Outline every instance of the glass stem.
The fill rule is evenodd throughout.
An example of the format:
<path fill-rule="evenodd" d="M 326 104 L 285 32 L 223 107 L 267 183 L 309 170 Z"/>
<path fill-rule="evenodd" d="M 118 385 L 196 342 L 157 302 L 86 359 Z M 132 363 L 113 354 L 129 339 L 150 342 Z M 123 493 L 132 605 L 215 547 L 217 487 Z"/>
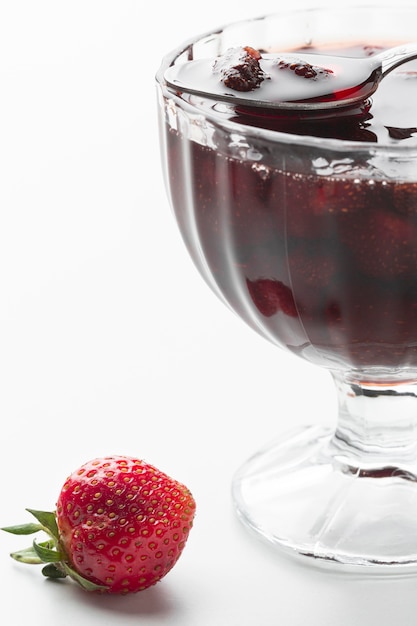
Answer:
<path fill-rule="evenodd" d="M 417 380 L 387 384 L 364 382 L 348 376 L 333 374 L 337 390 L 339 409 L 337 428 L 332 441 L 337 457 L 344 457 L 343 462 L 358 468 L 393 468 L 401 466 L 413 472 L 417 469 Z"/>

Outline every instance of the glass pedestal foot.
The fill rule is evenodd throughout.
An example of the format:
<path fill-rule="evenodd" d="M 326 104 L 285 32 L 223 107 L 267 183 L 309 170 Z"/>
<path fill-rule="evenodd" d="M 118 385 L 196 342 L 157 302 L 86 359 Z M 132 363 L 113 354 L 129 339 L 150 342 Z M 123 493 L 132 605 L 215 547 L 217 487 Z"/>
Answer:
<path fill-rule="evenodd" d="M 296 430 L 283 440 L 278 440 L 249 459 L 237 472 L 233 481 L 233 498 L 239 516 L 243 523 L 264 538 L 295 556 L 304 557 L 306 562 L 356 571 L 379 573 L 417 572 L 417 466 L 415 417 L 417 404 L 414 384 L 392 388 L 378 386 L 377 392 L 342 382 L 339 386 L 340 410 L 339 423 L 336 429 L 319 426 L 310 426 Z M 393 412 L 393 408 L 406 410 L 401 413 Z M 386 416 L 391 414 L 390 428 Z M 373 412 L 368 411 L 371 403 Z"/>

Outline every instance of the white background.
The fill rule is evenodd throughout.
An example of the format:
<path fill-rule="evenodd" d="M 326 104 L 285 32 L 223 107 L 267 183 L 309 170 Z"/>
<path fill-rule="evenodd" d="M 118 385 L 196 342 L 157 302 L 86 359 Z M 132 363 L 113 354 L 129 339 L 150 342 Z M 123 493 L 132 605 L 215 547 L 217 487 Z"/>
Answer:
<path fill-rule="evenodd" d="M 237 18 L 257 16 L 281 8 L 277 1 L 144 2 L 140 0 L 0 0 L 0 305 L 1 526 L 29 521 L 24 507 L 52 510 L 65 477 L 86 460 L 105 454 L 127 454 L 142 457 L 188 485 L 197 500 L 198 511 L 193 531 L 180 561 L 165 579 L 153 588 L 131 597 L 99 597 L 82 592 L 75 584 L 46 582 L 37 567 L 17 564 L 7 554 L 29 540 L 0 533 L 1 620 L 11 626 L 94 625 L 245 626 L 388 626 L 413 624 L 417 613 L 417 579 L 371 581 L 326 573 L 291 562 L 244 530 L 234 516 L 229 487 L 236 467 L 260 446 L 298 421 L 332 422 L 335 402 L 329 375 L 266 343 L 224 307 L 206 287 L 185 252 L 163 189 L 160 170 L 154 77 L 162 55 L 192 36 Z M 309 4 L 297 1 L 291 7 Z"/>

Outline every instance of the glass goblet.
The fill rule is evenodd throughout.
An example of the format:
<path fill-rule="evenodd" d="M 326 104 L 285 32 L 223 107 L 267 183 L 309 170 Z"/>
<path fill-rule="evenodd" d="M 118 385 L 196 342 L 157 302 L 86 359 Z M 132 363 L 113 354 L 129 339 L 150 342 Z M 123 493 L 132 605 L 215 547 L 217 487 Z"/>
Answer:
<path fill-rule="evenodd" d="M 317 422 L 289 433 L 253 455 L 234 475 L 232 495 L 241 521 L 268 541 L 311 563 L 376 573 L 413 571 L 417 563 L 417 139 L 413 140 L 417 127 L 417 80 L 411 63 L 384 79 L 371 101 L 333 116 L 293 116 L 253 110 L 169 89 L 163 76 L 167 67 L 193 59 L 214 57 L 238 45 L 270 51 L 311 48 L 358 56 L 370 54 L 379 47 L 414 39 L 417 10 L 411 8 L 343 7 L 284 12 L 230 24 L 185 43 L 165 57 L 157 74 L 162 164 L 168 196 L 188 252 L 209 287 L 253 329 L 276 345 L 328 370 L 335 383 L 339 407 L 334 429 L 320 423 L 320 406 L 316 407 Z M 401 125 L 392 112 L 401 107 Z"/>

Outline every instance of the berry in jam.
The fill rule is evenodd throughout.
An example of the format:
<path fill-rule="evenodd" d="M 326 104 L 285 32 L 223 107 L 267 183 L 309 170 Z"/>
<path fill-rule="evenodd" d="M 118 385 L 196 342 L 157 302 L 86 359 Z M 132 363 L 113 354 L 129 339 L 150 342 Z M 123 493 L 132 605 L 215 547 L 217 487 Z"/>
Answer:
<path fill-rule="evenodd" d="M 235 48 L 228 51 L 218 60 L 214 63 L 213 70 L 213 74 L 219 74 L 221 82 L 227 87 L 234 90 L 244 92 L 251 91 L 259 87 L 266 76 L 259 63 L 261 57 L 260 53 L 249 46 L 242 48 Z"/>
<path fill-rule="evenodd" d="M 326 77 L 330 74 L 334 74 L 332 70 L 313 65 L 309 63 L 295 62 L 290 62 L 282 59 L 278 59 L 276 65 L 280 70 L 288 70 L 293 71 L 295 75 L 300 76 L 307 79 L 316 79 L 322 76 Z"/>

